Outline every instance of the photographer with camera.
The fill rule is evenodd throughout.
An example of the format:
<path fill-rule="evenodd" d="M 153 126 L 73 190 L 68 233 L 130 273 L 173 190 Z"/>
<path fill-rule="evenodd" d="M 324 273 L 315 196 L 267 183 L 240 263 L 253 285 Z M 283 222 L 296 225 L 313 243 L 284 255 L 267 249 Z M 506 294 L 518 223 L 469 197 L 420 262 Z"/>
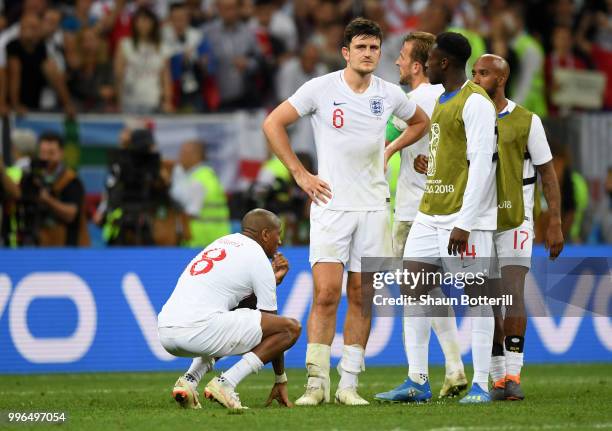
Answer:
<path fill-rule="evenodd" d="M 40 135 L 38 143 L 38 158 L 31 161 L 29 172 L 24 172 L 21 182 L 21 198 L 18 205 L 18 240 L 20 245 L 57 246 L 89 246 L 89 239 L 84 208 L 84 188 L 75 171 L 65 166 L 63 149 L 64 143 L 62 137 L 54 132 L 46 132 Z"/>
<path fill-rule="evenodd" d="M 107 178 L 105 198 L 98 211 L 103 213 L 96 217 L 103 225 L 103 237 L 109 246 L 131 246 L 154 245 L 177 246 L 184 234 L 184 224 L 178 212 L 173 207 L 168 194 L 168 181 L 162 166 L 160 155 L 155 149 L 154 136 L 148 128 L 137 128 L 132 130 L 128 128 L 122 132 L 120 148 L 111 150 L 109 154 L 109 174 Z"/>

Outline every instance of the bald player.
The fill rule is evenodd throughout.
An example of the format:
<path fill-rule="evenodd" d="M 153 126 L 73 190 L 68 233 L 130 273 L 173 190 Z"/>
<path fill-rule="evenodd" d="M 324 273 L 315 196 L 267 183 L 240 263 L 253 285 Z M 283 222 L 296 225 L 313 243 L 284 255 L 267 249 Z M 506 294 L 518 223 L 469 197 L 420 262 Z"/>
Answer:
<path fill-rule="evenodd" d="M 524 337 L 527 323 L 524 300 L 524 289 L 525 277 L 529 269 L 534 235 L 533 222 L 534 192 L 536 175 L 540 175 L 543 189 L 551 217 L 546 231 L 545 246 L 550 252 L 550 258 L 554 259 L 561 253 L 564 242 L 561 226 L 559 186 L 553 165 L 551 153 L 542 123 L 538 116 L 506 98 L 504 89 L 509 76 L 509 68 L 506 60 L 498 56 L 487 54 L 480 57 L 472 68 L 473 82 L 482 87 L 494 102 L 497 112 L 499 165 L 497 172 L 498 212 L 498 229 L 494 236 L 494 243 L 501 275 L 492 270 L 490 282 L 503 293 L 513 295 L 513 304 L 506 307 L 505 319 L 499 308 L 495 309 L 495 331 L 490 372 L 494 385 L 490 395 L 493 400 L 522 400 L 524 395 L 520 387 L 520 374 L 523 363 Z"/>
<path fill-rule="evenodd" d="M 297 340 L 301 331 L 300 323 L 294 319 L 277 316 L 276 286 L 281 283 L 289 268 L 287 260 L 277 251 L 280 241 L 280 221 L 276 215 L 264 209 L 253 209 L 242 219 L 242 232 L 221 237 L 200 252 L 184 269 L 173 292 L 158 316 L 158 331 L 161 344 L 170 353 L 177 356 L 194 358 L 189 370 L 176 381 L 173 393 L 174 398 L 183 408 L 200 408 L 197 387 L 202 376 L 212 369 L 216 358 L 242 354 L 242 359 L 221 375 L 212 379 L 205 387 L 205 397 L 214 400 L 231 409 L 244 409 L 234 388 L 249 374 L 258 372 L 264 364 L 271 361 L 275 372 L 275 382 L 267 402 L 268 406 L 275 399 L 282 405 L 291 406 L 287 392 L 287 379 L 284 369 L 284 354 Z M 236 308 L 243 299 L 256 296 L 257 309 Z"/>

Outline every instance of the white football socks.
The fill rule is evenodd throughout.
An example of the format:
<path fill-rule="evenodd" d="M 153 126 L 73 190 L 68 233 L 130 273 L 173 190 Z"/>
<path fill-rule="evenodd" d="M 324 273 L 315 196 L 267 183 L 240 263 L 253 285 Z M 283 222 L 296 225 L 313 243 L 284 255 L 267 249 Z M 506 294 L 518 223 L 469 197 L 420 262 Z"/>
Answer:
<path fill-rule="evenodd" d="M 450 375 L 456 372 L 464 372 L 464 367 L 461 358 L 461 353 L 458 338 L 458 330 L 454 311 L 452 306 L 447 306 L 447 317 L 441 316 L 439 310 L 436 311 L 436 315 L 432 319 L 432 327 L 438 339 L 444 354 L 445 360 L 446 375 Z M 436 298 L 446 298 L 441 288 L 438 287 L 429 292 L 429 296 Z"/>
<path fill-rule="evenodd" d="M 494 383 L 504 378 L 506 374 L 506 360 L 505 356 L 492 356 L 491 360 L 490 373 L 491 378 Z"/>
<path fill-rule="evenodd" d="M 317 343 L 307 343 L 306 360 L 306 365 L 308 373 L 308 385 L 319 387 L 329 378 L 330 368 L 330 364 L 331 346 Z"/>
<path fill-rule="evenodd" d="M 228 370 L 222 374 L 222 377 L 234 388 L 247 376 L 252 373 L 258 373 L 264 365 L 257 355 L 252 352 L 248 352 L 241 357 L 243 358 Z"/>
<path fill-rule="evenodd" d="M 185 379 L 191 383 L 196 389 L 198 385 L 203 376 L 208 372 L 213 369 L 215 362 L 214 358 L 195 357 L 192 361 L 189 369 L 184 375 Z"/>
<path fill-rule="evenodd" d="M 357 388 L 358 384 L 358 374 L 365 369 L 365 365 L 364 361 L 365 351 L 363 347 L 359 345 L 344 345 L 342 357 L 338 366 L 338 370 L 340 373 L 341 378 L 338 387 L 340 389 L 351 387 Z"/>
<path fill-rule="evenodd" d="M 432 322 L 432 318 L 427 315 L 427 308 L 421 305 L 411 305 L 406 308 L 406 315 L 403 320 L 404 336 L 404 345 L 409 365 L 408 374 L 411 380 L 418 384 L 422 384 L 427 381 L 428 369 L 428 349 Z"/>
<path fill-rule="evenodd" d="M 506 373 L 507 375 L 516 376 L 520 376 L 521 370 L 523 365 L 523 361 L 524 353 L 518 353 L 509 351 L 505 351 L 505 355 Z"/>
<path fill-rule="evenodd" d="M 488 392 L 488 379 L 491 361 L 491 356 L 494 328 L 494 320 L 492 310 L 490 306 L 477 306 L 472 308 L 467 312 L 471 315 L 472 333 L 472 341 L 471 339 L 473 364 L 474 369 L 473 384 L 477 384 L 484 390 Z"/>

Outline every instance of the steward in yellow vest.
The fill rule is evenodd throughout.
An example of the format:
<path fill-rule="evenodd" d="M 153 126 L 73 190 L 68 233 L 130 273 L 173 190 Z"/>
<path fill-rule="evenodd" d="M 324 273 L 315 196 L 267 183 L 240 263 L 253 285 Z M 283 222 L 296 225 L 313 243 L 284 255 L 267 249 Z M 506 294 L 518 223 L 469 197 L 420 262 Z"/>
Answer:
<path fill-rule="evenodd" d="M 191 247 L 204 247 L 220 237 L 230 233 L 229 209 L 224 189 L 213 169 L 203 163 L 205 158 L 204 146 L 201 142 L 189 141 L 182 145 L 179 156 L 179 166 L 175 167 L 170 192 L 172 198 L 182 206 L 184 212 L 188 214 L 190 235 L 188 240 L 183 241 L 183 245 Z"/>

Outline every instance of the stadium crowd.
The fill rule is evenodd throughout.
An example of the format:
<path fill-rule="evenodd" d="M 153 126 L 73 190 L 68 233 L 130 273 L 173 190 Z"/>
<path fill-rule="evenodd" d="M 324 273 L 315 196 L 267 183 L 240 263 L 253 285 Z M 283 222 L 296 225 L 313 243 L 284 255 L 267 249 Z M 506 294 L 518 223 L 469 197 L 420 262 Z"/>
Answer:
<path fill-rule="evenodd" d="M 553 69 L 593 69 L 608 76 L 604 100 L 605 109 L 612 109 L 612 6 L 609 1 L 550 1 L 386 0 L 198 0 L 192 1 L 134 0 L 77 0 L 69 1 L 31 0 L 17 1 L 5 0 L 0 18 L 0 72 L 1 81 L 0 110 L 18 112 L 64 109 L 69 114 L 85 112 L 117 112 L 128 113 L 225 111 L 253 107 L 273 107 L 308 78 L 344 67 L 339 49 L 343 27 L 352 17 L 361 16 L 378 21 L 385 34 L 385 48 L 378 75 L 392 82 L 396 82 L 395 49 L 407 32 L 421 30 L 437 34 L 446 29 L 460 29 L 473 46 L 472 61 L 485 52 L 496 53 L 509 60 L 514 78 L 509 84 L 511 98 L 542 115 L 559 112 L 550 99 L 555 90 Z"/>
<path fill-rule="evenodd" d="M 468 68 L 486 51 L 507 58 L 511 71 L 507 90 L 510 98 L 541 116 L 561 117 L 581 107 L 559 106 L 553 101 L 558 88 L 557 70 L 589 70 L 608 78 L 600 93 L 603 111 L 612 109 L 612 1 L 511 1 L 425 0 L 139 0 L 5 1 L 0 3 L 0 115 L 34 112 L 64 112 L 70 119 L 81 113 L 114 113 L 135 115 L 225 112 L 254 108 L 272 109 L 312 78 L 345 67 L 340 50 L 344 27 L 353 17 L 362 16 L 379 22 L 384 34 L 383 51 L 376 75 L 391 82 L 398 82 L 396 58 L 405 34 L 416 29 L 436 34 L 449 29 L 464 34 L 473 48 Z M 287 215 L 285 227 L 292 231 L 293 243 L 307 243 L 308 200 L 274 158 L 263 166 L 256 184 L 241 196 L 231 196 L 228 204 L 213 172 L 204 172 L 205 151 L 199 143 L 187 142 L 175 167 L 160 164 L 156 190 L 160 191 L 164 217 L 159 223 L 159 205 L 151 209 L 150 233 L 137 232 L 136 237 L 152 237 L 170 223 L 178 233 L 165 241 L 153 237 L 143 243 L 197 244 L 181 236 L 185 226 L 198 231 L 195 221 L 227 219 L 229 205 L 236 220 L 251 208 L 264 205 Z M 588 196 L 584 179 L 573 168 L 566 150 L 551 143 L 558 165 L 569 239 L 582 240 L 589 238 L 589 232 L 580 232 L 581 215 L 587 206 Z M 12 161 L 45 157 L 28 136 L 22 134 L 13 140 Z M 109 225 L 109 219 L 127 217 L 107 208 L 107 195 L 98 208 L 87 215 L 105 229 L 105 240 L 120 234 Z M 80 209 L 77 215 L 59 211 L 54 215 L 75 226 L 76 221 L 85 211 L 83 186 L 70 201 Z M 207 191 L 217 209 L 204 208 L 204 195 L 196 202 L 186 203 L 185 192 L 193 193 L 194 188 Z M 11 196 L 11 185 L 6 181 L 9 168 L 0 167 L 5 195 Z M 604 226 L 598 240 L 611 241 L 612 234 Z M 151 140 L 145 133 L 138 135 L 139 142 Z M 129 136 L 122 141 L 131 150 Z M 223 235 L 226 226 L 212 235 Z M 50 136 L 38 137 L 39 144 Z M 52 136 L 53 143 L 64 144 Z"/>

